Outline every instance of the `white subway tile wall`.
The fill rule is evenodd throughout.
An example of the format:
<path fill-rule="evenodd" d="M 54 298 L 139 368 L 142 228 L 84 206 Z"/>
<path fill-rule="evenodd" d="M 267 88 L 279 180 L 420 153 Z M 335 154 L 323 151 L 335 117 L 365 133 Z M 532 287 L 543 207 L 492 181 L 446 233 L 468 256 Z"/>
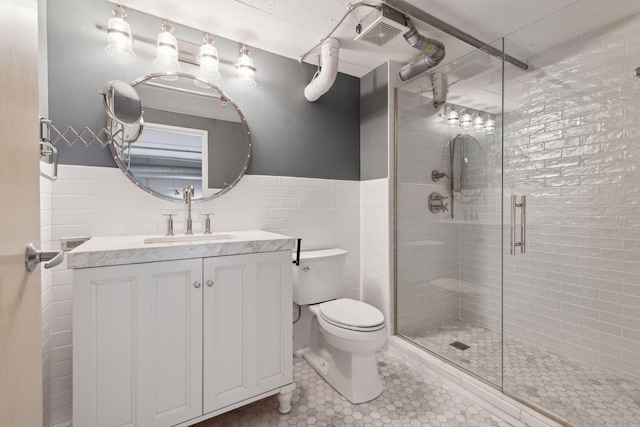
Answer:
<path fill-rule="evenodd" d="M 389 197 L 389 182 L 387 178 L 362 181 L 360 198 L 361 202 L 361 267 L 362 295 L 361 300 L 378 308 L 384 315 L 389 333 L 393 333 L 393 291 L 390 279 L 390 270 Z"/>
<path fill-rule="evenodd" d="M 360 236 L 361 230 L 360 181 L 353 181 L 246 175 L 232 191 L 210 202 L 193 205 L 194 232 L 201 232 L 203 227 L 201 214 L 212 212 L 213 231 L 260 229 L 302 238 L 302 250 L 338 247 L 350 252 L 347 259 L 345 297 L 360 299 L 361 293 Z M 176 213 L 175 234 L 183 233 L 185 213 L 183 204 L 162 201 L 136 188 L 117 168 L 107 168 L 61 165 L 59 169 L 59 178 L 52 188 L 51 215 L 51 238 L 54 249 L 59 248 L 61 237 L 88 236 L 162 234 L 166 233 L 166 220 L 162 213 Z M 66 264 L 53 270 L 51 338 L 52 424 L 58 424 L 71 419 L 72 390 L 72 307 L 71 294 L 72 272 L 66 269 Z M 299 349 L 308 346 L 310 331 L 310 312 L 304 308 L 302 318 L 294 327 L 294 348 Z M 383 297 L 381 275 L 385 274 L 382 269 L 375 272 L 376 281 L 372 281 L 372 301 L 387 314 L 389 308 Z M 381 233 L 376 219 L 383 207 L 375 194 L 370 200 L 372 205 L 369 237 L 376 240 Z M 378 256 L 385 243 L 381 240 L 373 243 L 368 256 Z"/>
<path fill-rule="evenodd" d="M 505 115 L 505 204 L 510 194 L 527 195 L 528 246 L 526 255 L 505 256 L 505 300 L 504 327 L 506 333 L 615 374 L 640 382 L 640 213 L 639 169 L 640 147 L 640 80 L 630 74 L 640 63 L 640 17 L 635 16 L 596 31 L 530 60 L 540 70 L 534 73 L 511 73 L 505 84 L 505 97 L 522 102 L 521 107 Z"/>
<path fill-rule="evenodd" d="M 445 148 L 448 138 L 446 127 L 439 132 L 428 118 L 432 115 L 429 101 L 423 96 L 398 89 L 397 182 L 397 292 L 397 326 L 399 334 L 408 335 L 428 325 L 434 325 L 459 318 L 459 227 L 449 220 L 451 212 L 429 213 L 427 200 L 430 193 L 437 192 L 448 198 L 448 179 L 444 178 L 436 183 L 431 180 L 431 171 L 449 172 L 448 152 Z"/>

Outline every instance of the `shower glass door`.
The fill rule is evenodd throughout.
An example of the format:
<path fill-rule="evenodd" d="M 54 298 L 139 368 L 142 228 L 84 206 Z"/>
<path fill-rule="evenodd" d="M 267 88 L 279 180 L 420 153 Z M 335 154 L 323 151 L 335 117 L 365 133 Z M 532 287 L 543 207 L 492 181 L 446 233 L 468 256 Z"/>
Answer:
<path fill-rule="evenodd" d="M 479 50 L 453 61 L 397 89 L 396 187 L 396 272 L 397 332 L 420 346 L 494 384 L 502 386 L 502 131 L 502 60 Z M 448 89 L 446 104 L 433 106 L 433 81 L 446 78 Z M 496 47 L 502 52 L 502 40 Z"/>
<path fill-rule="evenodd" d="M 527 57 L 531 69 L 525 72 L 505 63 L 504 170 L 505 221 L 509 218 L 511 195 L 526 196 L 526 252 L 509 255 L 510 240 L 505 239 L 504 276 L 504 391 L 574 426 L 640 426 L 640 78 L 634 77 L 634 70 L 640 66 L 640 2 L 608 2 L 605 8 L 600 0 L 583 0 L 506 38 L 507 53 L 525 45 L 529 51 L 518 55 Z"/>
<path fill-rule="evenodd" d="M 449 90 L 446 104 L 434 109 L 431 98 L 433 77 L 428 74 L 396 90 L 396 332 L 429 351 L 501 388 L 503 392 L 570 426 L 639 426 L 640 418 L 640 76 L 640 2 L 609 2 L 604 9 L 600 0 L 582 0 L 515 33 L 494 47 L 530 64 L 526 71 L 478 50 L 433 70 L 447 77 Z"/>

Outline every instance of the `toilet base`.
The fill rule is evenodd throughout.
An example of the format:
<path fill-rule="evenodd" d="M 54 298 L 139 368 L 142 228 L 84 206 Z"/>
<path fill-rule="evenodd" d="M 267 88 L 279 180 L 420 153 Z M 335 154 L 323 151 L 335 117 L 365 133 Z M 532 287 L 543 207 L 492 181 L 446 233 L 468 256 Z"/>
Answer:
<path fill-rule="evenodd" d="M 383 390 L 378 371 L 375 353 L 367 356 L 347 353 L 334 348 L 330 354 L 326 349 L 309 347 L 299 352 L 303 357 L 327 382 L 352 403 L 357 404 L 368 402 L 378 397 Z"/>

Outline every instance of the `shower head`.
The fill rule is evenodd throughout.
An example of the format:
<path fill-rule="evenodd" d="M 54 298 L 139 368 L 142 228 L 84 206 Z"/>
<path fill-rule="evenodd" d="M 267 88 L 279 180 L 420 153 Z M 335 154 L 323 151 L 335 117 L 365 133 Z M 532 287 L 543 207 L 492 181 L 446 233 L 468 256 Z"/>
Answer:
<path fill-rule="evenodd" d="M 633 72 L 633 75 L 636 77 L 640 77 L 640 67 L 636 68 Z"/>

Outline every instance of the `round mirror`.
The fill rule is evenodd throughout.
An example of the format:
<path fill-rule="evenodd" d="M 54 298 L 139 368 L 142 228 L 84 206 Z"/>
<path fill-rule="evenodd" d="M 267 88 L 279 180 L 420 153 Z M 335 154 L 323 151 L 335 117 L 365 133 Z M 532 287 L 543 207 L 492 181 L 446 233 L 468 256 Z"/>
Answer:
<path fill-rule="evenodd" d="M 251 154 L 251 139 L 246 119 L 235 103 L 220 89 L 192 75 L 184 73 L 156 73 L 139 78 L 131 84 L 140 97 L 144 110 L 144 128 L 140 131 L 139 125 L 124 127 L 123 144 L 109 144 L 116 163 L 134 183 L 152 194 L 164 199 L 182 202 L 182 189 L 193 184 L 195 190 L 193 201 L 208 200 L 224 194 L 236 185 L 246 172 Z"/>
<path fill-rule="evenodd" d="M 138 125 L 142 118 L 143 111 L 141 102 L 137 91 L 128 82 L 120 81 L 112 81 L 107 84 L 102 92 L 105 109 L 110 118 L 122 125 L 131 126 Z"/>

